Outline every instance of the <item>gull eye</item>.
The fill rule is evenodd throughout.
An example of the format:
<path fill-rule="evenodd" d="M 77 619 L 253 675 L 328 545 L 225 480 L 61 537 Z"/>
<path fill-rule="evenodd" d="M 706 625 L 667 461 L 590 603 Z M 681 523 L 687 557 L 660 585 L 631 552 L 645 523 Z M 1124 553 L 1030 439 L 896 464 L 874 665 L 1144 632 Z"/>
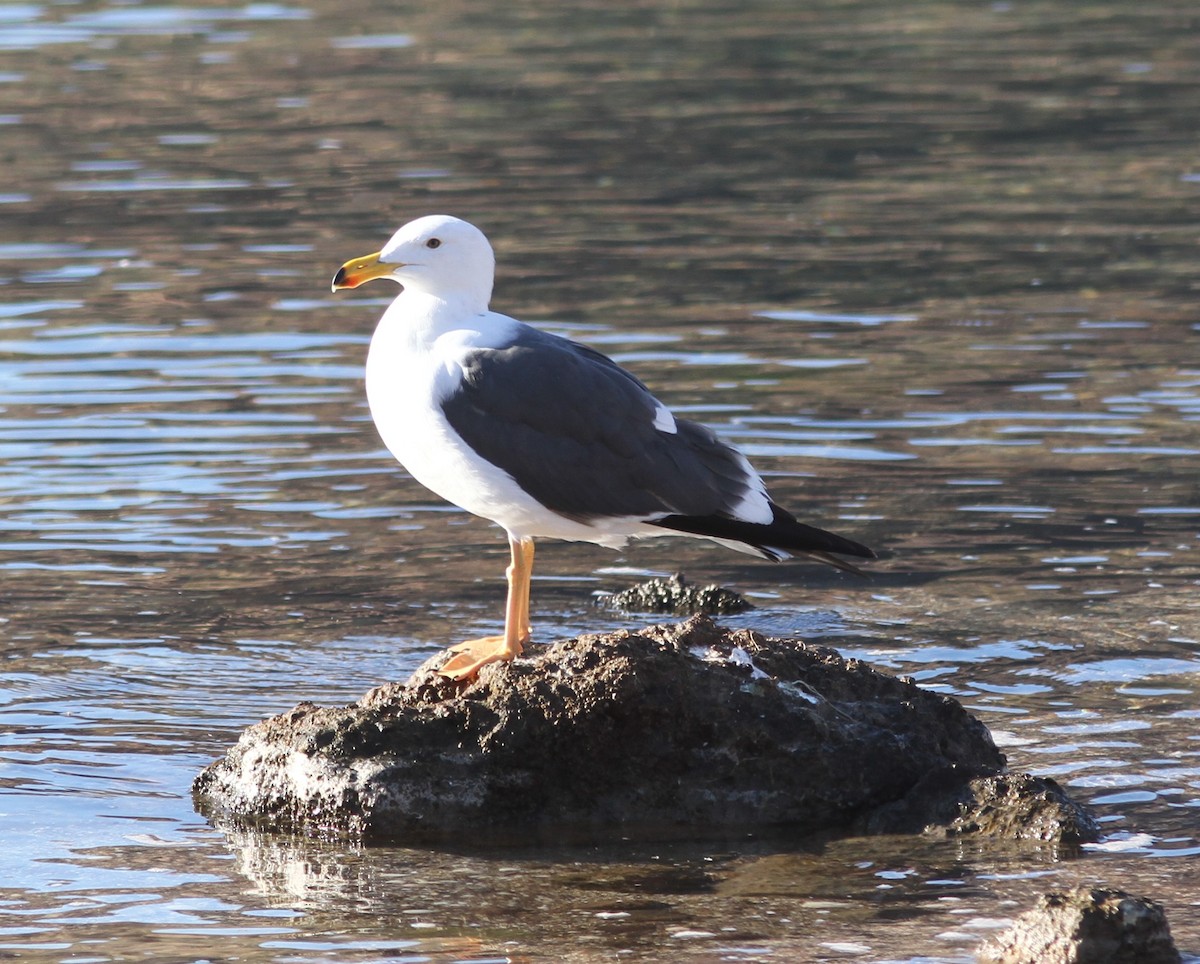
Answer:
<path fill-rule="evenodd" d="M 435 249 L 440 247 L 441 243 L 440 239 L 436 238 L 430 238 L 426 243 L 426 247 L 431 249 Z"/>

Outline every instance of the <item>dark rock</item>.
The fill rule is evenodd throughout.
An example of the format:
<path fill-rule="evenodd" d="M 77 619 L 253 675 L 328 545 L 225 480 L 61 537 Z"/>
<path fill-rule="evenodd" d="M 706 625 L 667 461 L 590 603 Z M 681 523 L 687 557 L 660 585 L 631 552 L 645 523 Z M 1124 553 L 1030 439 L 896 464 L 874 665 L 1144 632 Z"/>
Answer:
<path fill-rule="evenodd" d="M 645 838 L 712 837 L 775 828 L 804 832 L 848 827 L 884 806 L 907 799 L 912 819 L 914 787 L 943 787 L 952 805 L 931 806 L 919 826 L 942 820 L 961 833 L 973 828 L 958 803 L 971 779 L 1000 773 L 1005 762 L 984 727 L 953 700 L 795 639 L 767 639 L 752 631 L 723 632 L 702 616 L 678 625 L 565 640 L 516 661 L 485 666 L 477 681 L 464 686 L 436 674 L 445 652 L 425 663 L 407 683 L 381 686 L 347 708 L 320 708 L 309 703 L 248 728 L 228 754 L 201 773 L 193 786 L 202 811 L 246 825 L 400 841 L 532 842 L 610 838 L 614 833 Z"/>
<path fill-rule="evenodd" d="M 1182 959 L 1174 944 L 1162 906 L 1154 901 L 1107 888 L 1080 887 L 1065 893 L 1051 893 L 1040 898 L 1034 909 L 1020 916 L 1009 929 L 989 939 L 978 951 L 979 960 L 985 964 L 1177 964 Z"/>
<path fill-rule="evenodd" d="M 701 587 L 688 586 L 683 575 L 678 573 L 666 579 L 655 578 L 601 598 L 601 602 L 605 607 L 627 612 L 684 615 L 726 615 L 745 611 L 753 607 L 740 594 L 714 584 Z"/>
<path fill-rule="evenodd" d="M 991 774 L 964 781 L 955 774 L 943 772 L 928 775 L 900 800 L 880 808 L 867 818 L 862 829 L 874 833 L 897 833 L 974 834 L 1019 840 L 1034 840 L 1070 845 L 1097 841 L 1100 835 L 1098 822 L 1088 808 L 1070 798 L 1054 780 L 1025 774 Z"/>

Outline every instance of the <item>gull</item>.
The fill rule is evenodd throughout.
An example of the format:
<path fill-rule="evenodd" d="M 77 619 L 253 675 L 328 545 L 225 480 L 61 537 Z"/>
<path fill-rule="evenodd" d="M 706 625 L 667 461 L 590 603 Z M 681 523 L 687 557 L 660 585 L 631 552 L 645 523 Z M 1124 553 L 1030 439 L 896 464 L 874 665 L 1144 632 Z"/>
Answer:
<path fill-rule="evenodd" d="M 802 522 L 771 500 L 763 480 L 743 454 L 701 424 L 675 416 L 642 382 L 600 352 L 490 310 L 496 256 L 484 233 L 470 223 L 451 216 L 431 214 L 402 226 L 379 252 L 345 262 L 333 277 L 332 290 L 352 289 L 374 279 L 388 279 L 403 286 L 374 329 L 366 364 L 366 391 L 373 420 L 387 448 L 414 479 L 450 503 L 499 525 L 507 534 L 511 554 L 503 634 L 459 643 L 439 672 L 452 679 L 470 680 L 487 664 L 517 658 L 530 638 L 529 598 L 535 539 L 554 538 L 621 548 L 629 539 L 673 534 L 700 537 L 774 561 L 800 554 L 857 574 L 858 568 L 837 556 L 876 557 L 865 545 Z"/>

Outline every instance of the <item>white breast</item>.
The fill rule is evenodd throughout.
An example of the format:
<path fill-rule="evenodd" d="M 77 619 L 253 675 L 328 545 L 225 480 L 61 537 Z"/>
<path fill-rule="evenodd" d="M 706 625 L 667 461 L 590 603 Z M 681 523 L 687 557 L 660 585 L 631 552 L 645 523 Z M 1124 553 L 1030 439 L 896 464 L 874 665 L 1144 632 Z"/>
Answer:
<path fill-rule="evenodd" d="M 439 407 L 461 378 L 464 358 L 472 350 L 506 344 L 517 322 L 493 312 L 478 317 L 473 328 L 455 328 L 438 334 L 434 326 L 412 325 L 412 318 L 397 319 L 396 303 L 385 314 L 372 338 L 366 368 L 366 389 L 372 417 L 387 448 L 416 480 L 450 503 L 497 523 L 517 538 L 549 537 L 619 546 L 630 536 L 649 532 L 640 519 L 605 522 L 602 530 L 558 516 L 527 495 L 507 473 L 478 456 L 452 428 Z M 423 336 L 422 327 L 427 329 L 430 337 Z"/>

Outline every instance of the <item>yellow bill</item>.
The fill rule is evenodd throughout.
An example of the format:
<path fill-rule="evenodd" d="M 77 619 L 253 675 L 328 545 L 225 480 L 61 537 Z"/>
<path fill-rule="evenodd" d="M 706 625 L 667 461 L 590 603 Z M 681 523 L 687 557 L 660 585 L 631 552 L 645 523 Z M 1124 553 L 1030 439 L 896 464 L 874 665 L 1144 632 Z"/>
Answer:
<path fill-rule="evenodd" d="M 400 265 L 393 263 L 381 263 L 379 259 L 381 252 L 376 252 L 369 255 L 348 261 L 339 268 L 332 282 L 331 289 L 335 291 L 343 289 L 353 289 L 373 279 L 390 275 Z"/>

